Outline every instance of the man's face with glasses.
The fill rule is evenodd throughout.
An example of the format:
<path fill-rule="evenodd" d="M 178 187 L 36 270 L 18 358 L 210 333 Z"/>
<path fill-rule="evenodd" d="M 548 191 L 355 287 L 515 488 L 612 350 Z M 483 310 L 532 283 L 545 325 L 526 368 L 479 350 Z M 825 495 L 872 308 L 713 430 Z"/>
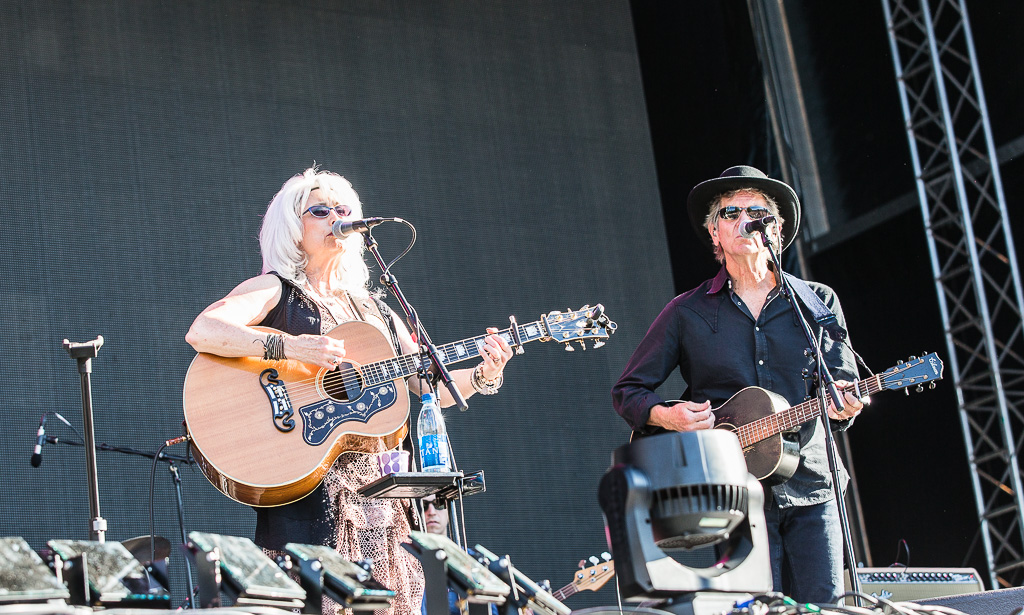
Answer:
<path fill-rule="evenodd" d="M 755 254 L 765 249 L 759 237 L 745 238 L 740 234 L 741 224 L 751 220 L 758 220 L 774 214 L 769 207 L 765 199 L 760 194 L 742 191 L 722 200 L 710 226 L 710 230 L 714 244 L 721 247 L 726 256 L 739 257 L 744 254 Z M 779 231 L 779 224 L 769 226 L 770 231 L 777 239 Z"/>
<path fill-rule="evenodd" d="M 429 533 L 444 535 L 447 534 L 448 522 L 448 513 L 444 502 L 438 503 L 435 495 L 430 495 L 425 497 L 421 500 L 424 511 L 425 530 Z"/>

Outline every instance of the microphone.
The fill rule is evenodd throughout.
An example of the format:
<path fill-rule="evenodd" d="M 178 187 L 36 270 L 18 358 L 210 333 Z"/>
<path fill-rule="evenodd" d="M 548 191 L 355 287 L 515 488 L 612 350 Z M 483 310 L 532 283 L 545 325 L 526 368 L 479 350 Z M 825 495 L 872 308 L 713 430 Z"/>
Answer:
<path fill-rule="evenodd" d="M 761 233 L 766 231 L 769 225 L 776 223 L 776 217 L 768 215 L 762 218 L 748 221 L 740 225 L 740 234 L 746 238 L 751 238 L 757 233 Z"/>
<path fill-rule="evenodd" d="M 402 221 L 401 218 L 389 218 L 374 217 L 365 219 L 349 220 L 340 220 L 335 222 L 332 226 L 332 234 L 339 238 L 344 238 L 354 233 L 365 233 L 374 227 L 385 222 L 395 222 Z"/>
<path fill-rule="evenodd" d="M 47 415 L 45 412 L 41 417 L 40 424 L 37 433 L 37 438 L 33 453 L 31 457 L 31 467 L 40 467 L 42 459 L 42 448 L 46 440 L 45 431 L 45 423 L 47 419 Z"/>

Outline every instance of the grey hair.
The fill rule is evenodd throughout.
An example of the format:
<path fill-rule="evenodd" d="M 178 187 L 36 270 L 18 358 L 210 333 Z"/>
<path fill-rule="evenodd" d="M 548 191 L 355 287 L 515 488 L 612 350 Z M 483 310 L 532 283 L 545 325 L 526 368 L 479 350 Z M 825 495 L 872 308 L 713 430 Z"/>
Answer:
<path fill-rule="evenodd" d="M 764 199 L 769 210 L 777 221 L 778 236 L 773 238 L 773 246 L 777 252 L 781 252 L 781 230 L 785 222 L 779 211 L 778 204 L 772 196 L 758 189 L 752 188 L 740 188 L 718 194 L 711 200 L 707 215 L 704 220 L 704 228 L 710 233 L 718 218 L 718 214 L 722 202 L 741 193 L 746 193 L 759 196 Z M 724 264 L 724 252 L 720 245 L 713 244 L 713 250 L 716 261 Z"/>
<path fill-rule="evenodd" d="M 351 208 L 352 218 L 363 218 L 362 205 L 350 182 L 340 175 L 312 167 L 286 181 L 268 205 L 259 236 L 263 264 L 262 273 L 275 272 L 300 286 L 306 282 L 306 256 L 300 247 L 303 235 L 302 210 L 312 190 L 319 188 L 324 195 L 332 201 L 347 205 Z M 365 248 L 361 234 L 354 234 L 344 240 L 344 250 L 337 267 L 329 274 L 332 287 L 346 290 L 354 296 L 362 298 L 369 295 L 369 271 L 363 258 Z"/>

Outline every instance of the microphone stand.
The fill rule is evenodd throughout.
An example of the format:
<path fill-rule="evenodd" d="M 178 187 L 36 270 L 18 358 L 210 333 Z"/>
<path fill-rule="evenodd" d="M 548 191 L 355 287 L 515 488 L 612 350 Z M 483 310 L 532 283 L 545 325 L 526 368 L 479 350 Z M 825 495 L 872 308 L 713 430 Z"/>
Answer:
<path fill-rule="evenodd" d="M 86 452 L 87 473 L 90 501 L 90 537 L 101 543 L 105 542 L 106 520 L 101 517 L 98 486 L 98 473 L 95 454 L 95 442 L 91 392 L 91 375 L 92 369 L 91 360 L 96 357 L 103 343 L 103 337 L 99 335 L 96 339 L 82 343 L 71 343 L 67 339 L 63 339 L 63 347 L 68 353 L 70 357 L 76 359 L 81 381 L 81 390 L 83 410 L 83 421 Z"/>
<path fill-rule="evenodd" d="M 365 246 L 375 259 L 382 272 L 380 280 L 394 295 L 399 302 L 404 312 L 411 331 L 415 333 L 417 343 L 420 345 L 421 355 L 427 355 L 436 369 L 440 379 L 451 394 L 460 410 L 465 412 L 468 408 L 468 404 L 451 375 L 444 362 L 439 356 L 438 351 L 418 317 L 416 311 L 410 304 L 399 286 L 398 282 L 379 252 L 377 243 L 369 227 L 363 235 Z M 450 519 L 449 528 L 458 545 L 460 537 L 465 542 L 465 533 L 461 532 L 457 517 L 451 509 L 448 514 Z M 464 481 L 460 478 L 457 482 L 457 491 L 452 499 L 458 499 L 461 510 L 464 491 Z M 450 458 L 455 469 L 453 448 L 449 439 Z"/>
<path fill-rule="evenodd" d="M 817 391 L 818 400 L 822 410 L 819 416 L 825 434 L 827 458 L 832 480 L 843 538 L 845 562 L 850 574 L 851 590 L 854 594 L 855 606 L 862 606 L 860 581 L 857 575 L 848 513 L 843 496 L 839 488 L 840 478 L 835 442 L 832 432 L 827 411 L 829 398 L 840 412 L 845 406 L 843 399 L 827 366 L 820 347 L 797 301 L 791 286 L 785 277 L 779 256 L 773 246 L 765 229 L 760 232 L 763 244 L 769 252 L 782 293 L 789 303 L 796 315 L 809 346 L 808 351 L 814 355 L 819 385 Z"/>
<path fill-rule="evenodd" d="M 396 277 L 391 273 L 386 263 L 379 253 L 377 241 L 372 237 L 372 233 L 368 229 L 363 235 L 366 247 L 374 257 L 382 271 L 381 281 L 394 295 L 399 302 L 405 314 L 411 330 L 415 334 L 417 342 L 421 349 L 421 355 L 425 354 L 436 369 L 440 379 L 451 394 L 460 410 L 464 411 L 468 409 L 468 404 L 458 388 L 445 364 L 438 354 L 437 348 L 433 343 L 418 317 L 414 308 L 410 305 L 398 284 Z"/>
<path fill-rule="evenodd" d="M 183 545 L 188 543 L 187 531 L 185 522 L 182 483 L 182 479 L 175 462 L 191 466 L 195 461 L 188 457 L 168 454 L 161 451 L 157 453 L 102 443 L 95 446 L 95 450 L 113 452 L 143 457 L 166 462 L 176 491 L 177 516 Z M 85 443 L 74 440 L 62 439 L 53 435 L 45 437 L 45 442 L 51 444 L 62 444 L 72 446 L 85 446 Z M 185 561 L 187 578 L 189 585 L 189 597 L 187 601 L 191 605 L 191 599 L 194 593 L 193 573 L 188 557 Z M 149 563 L 155 568 L 157 562 L 153 561 Z"/>

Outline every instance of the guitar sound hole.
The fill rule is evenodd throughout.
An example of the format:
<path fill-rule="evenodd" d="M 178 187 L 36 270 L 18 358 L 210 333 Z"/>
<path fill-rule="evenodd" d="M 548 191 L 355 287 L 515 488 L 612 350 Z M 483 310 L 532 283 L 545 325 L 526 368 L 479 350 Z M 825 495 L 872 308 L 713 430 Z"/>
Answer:
<path fill-rule="evenodd" d="M 323 379 L 323 384 L 324 390 L 329 397 L 335 401 L 344 402 L 356 398 L 361 390 L 361 382 L 358 374 L 355 370 L 351 369 L 351 365 L 342 364 L 339 368 L 325 373 Z"/>

